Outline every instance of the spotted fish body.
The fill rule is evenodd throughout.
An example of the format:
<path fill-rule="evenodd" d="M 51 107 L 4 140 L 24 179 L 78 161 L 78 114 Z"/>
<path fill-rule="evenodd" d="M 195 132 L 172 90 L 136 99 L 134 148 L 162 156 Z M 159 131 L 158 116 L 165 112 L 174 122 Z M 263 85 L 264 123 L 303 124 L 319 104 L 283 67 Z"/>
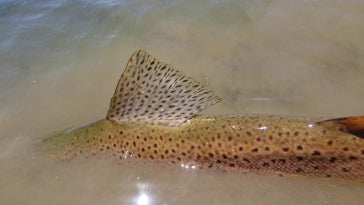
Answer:
<path fill-rule="evenodd" d="M 364 141 L 361 137 L 363 117 L 318 122 L 307 119 L 300 119 L 270 116 L 247 116 L 221 117 L 195 116 L 196 113 L 220 100 L 221 99 L 192 79 L 185 76 L 164 63 L 161 63 L 143 51 L 137 51 L 132 56 L 124 73 L 120 79 L 111 103 L 106 119 L 82 128 L 49 138 L 44 143 L 46 149 L 50 151 L 55 158 L 63 160 L 70 160 L 76 158 L 112 158 L 118 160 L 148 161 L 158 163 L 163 163 L 193 168 L 212 168 L 234 172 L 255 173 L 305 176 L 319 178 L 326 178 L 338 181 L 347 181 L 364 183 Z M 349 124 L 355 124 L 355 131 L 357 135 L 350 134 Z"/>

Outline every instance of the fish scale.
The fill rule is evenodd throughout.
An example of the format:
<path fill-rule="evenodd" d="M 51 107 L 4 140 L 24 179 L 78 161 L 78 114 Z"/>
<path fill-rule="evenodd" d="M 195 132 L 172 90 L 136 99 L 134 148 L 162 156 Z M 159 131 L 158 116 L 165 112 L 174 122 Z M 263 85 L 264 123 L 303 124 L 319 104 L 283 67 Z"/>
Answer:
<path fill-rule="evenodd" d="M 122 162 L 126 160 L 137 161 L 146 161 L 193 168 L 210 168 L 234 172 L 266 174 L 277 174 L 283 176 L 300 176 L 329 179 L 339 181 L 364 183 L 364 142 L 362 134 L 364 116 L 316 122 L 307 118 L 296 118 L 272 116 L 197 116 L 196 113 L 217 102 L 221 99 L 196 81 L 186 76 L 164 63 L 159 62 L 144 51 L 137 51 L 131 57 L 125 71 L 121 77 L 111 102 L 106 119 L 81 128 L 75 129 L 63 134 L 52 136 L 44 141 L 43 146 L 50 155 L 57 159 L 66 161 L 74 159 L 101 158 L 114 159 Z M 168 86 L 159 85 L 151 86 L 154 90 L 146 93 L 145 89 L 155 82 L 169 82 Z M 139 76 L 149 71 L 149 75 Z M 149 76 L 164 76 L 154 78 Z"/>
<path fill-rule="evenodd" d="M 77 130 L 63 136 L 49 139 L 46 144 L 53 144 L 52 149 L 57 159 L 68 160 L 76 158 L 105 157 L 120 160 L 130 159 L 151 161 L 159 163 L 175 164 L 200 168 L 213 168 L 230 171 L 274 174 L 285 175 L 296 175 L 325 178 L 348 181 L 364 181 L 363 167 L 364 149 L 364 142 L 360 139 L 336 129 L 328 129 L 309 121 L 277 117 L 195 117 L 188 124 L 178 127 L 173 127 L 157 125 L 121 124 L 106 120 L 101 121 L 83 129 Z"/>

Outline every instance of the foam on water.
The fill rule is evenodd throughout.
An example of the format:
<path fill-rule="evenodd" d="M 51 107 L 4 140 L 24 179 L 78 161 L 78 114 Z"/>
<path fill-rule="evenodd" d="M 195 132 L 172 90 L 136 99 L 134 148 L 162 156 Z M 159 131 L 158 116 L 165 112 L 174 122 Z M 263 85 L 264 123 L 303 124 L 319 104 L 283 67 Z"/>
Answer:
<path fill-rule="evenodd" d="M 38 142 L 55 132 L 105 117 L 115 86 L 131 53 L 138 49 L 144 49 L 190 76 L 206 84 L 225 100 L 209 109 L 204 113 L 221 114 L 257 113 L 308 116 L 327 116 L 338 117 L 363 114 L 364 90 L 364 39 L 364 5 L 362 1 L 263 1 L 209 1 L 205 0 L 175 1 L 117 1 L 113 0 L 97 1 L 70 0 L 46 2 L 37 0 L 23 1 L 8 0 L 0 2 L 0 202 L 6 204 L 118 204 L 235 204 L 361 204 L 364 198 L 364 187 L 360 185 L 347 185 L 287 178 L 252 176 L 168 168 L 146 164 L 128 164 L 114 165 L 107 162 L 85 161 L 68 163 L 50 162 L 35 154 Z"/>

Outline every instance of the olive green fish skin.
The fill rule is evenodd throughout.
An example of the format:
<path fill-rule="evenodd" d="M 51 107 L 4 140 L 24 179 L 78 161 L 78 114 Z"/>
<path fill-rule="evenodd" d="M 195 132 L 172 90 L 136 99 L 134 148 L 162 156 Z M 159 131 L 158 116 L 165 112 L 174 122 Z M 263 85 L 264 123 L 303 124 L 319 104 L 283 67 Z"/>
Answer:
<path fill-rule="evenodd" d="M 104 120 L 91 125 L 60 136 L 55 136 L 47 139 L 43 145 L 49 151 L 58 159 L 65 160 L 70 160 L 74 158 L 114 158 L 118 160 L 145 160 L 160 163 L 174 164 L 192 168 L 212 168 L 235 172 L 304 176 L 331 179 L 337 181 L 364 183 L 364 140 L 333 127 L 322 126 L 311 121 L 277 117 L 205 117 L 199 116 L 192 118 L 187 124 L 177 127 L 128 123 L 118 123 L 108 120 Z"/>

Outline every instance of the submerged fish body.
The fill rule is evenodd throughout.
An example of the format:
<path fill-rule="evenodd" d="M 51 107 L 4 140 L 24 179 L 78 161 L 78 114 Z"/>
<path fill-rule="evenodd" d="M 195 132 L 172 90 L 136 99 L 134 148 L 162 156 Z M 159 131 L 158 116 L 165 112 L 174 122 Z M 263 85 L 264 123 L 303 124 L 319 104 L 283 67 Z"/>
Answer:
<path fill-rule="evenodd" d="M 166 64 L 158 61 L 143 51 L 137 51 L 132 56 L 124 73 L 119 82 L 111 102 L 110 108 L 106 119 L 92 124 L 88 126 L 46 139 L 43 145 L 51 155 L 60 160 L 70 160 L 76 158 L 113 158 L 119 160 L 137 160 L 171 164 L 193 168 L 212 168 L 234 172 L 294 175 L 364 183 L 364 140 L 362 139 L 363 117 L 349 118 L 319 122 L 303 119 L 269 116 L 246 116 L 223 117 L 195 116 L 199 111 L 219 101 L 218 97 L 194 80 L 183 75 Z M 352 130 L 356 135 L 350 134 Z M 355 129 L 349 130 L 354 125 Z"/>
<path fill-rule="evenodd" d="M 122 160 L 126 159 L 145 160 L 161 163 L 166 163 L 198 168 L 215 168 L 223 170 L 288 175 L 297 175 L 326 178 L 349 181 L 364 180 L 363 164 L 364 160 L 364 142 L 359 138 L 343 132 L 337 129 L 332 129 L 318 125 L 311 121 L 276 117 L 195 117 L 188 123 L 179 127 L 156 125 L 144 125 L 132 123 L 124 123 L 120 124 L 109 120 L 100 121 L 85 128 L 74 131 L 64 135 L 48 139 L 48 143 L 52 148 L 57 159 L 68 160 L 75 158 L 107 157 Z"/>

